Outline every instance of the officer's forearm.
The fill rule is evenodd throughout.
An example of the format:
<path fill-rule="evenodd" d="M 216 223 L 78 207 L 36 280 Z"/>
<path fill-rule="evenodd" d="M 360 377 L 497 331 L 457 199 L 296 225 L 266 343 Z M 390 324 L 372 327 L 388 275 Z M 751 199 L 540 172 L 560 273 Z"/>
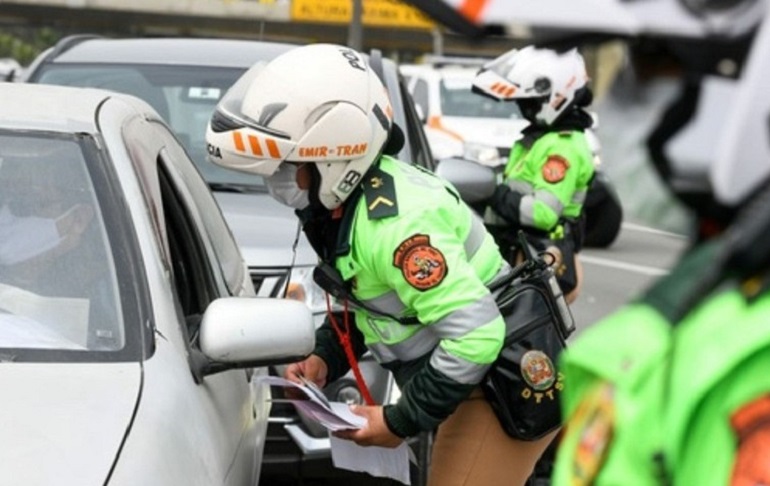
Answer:
<path fill-rule="evenodd" d="M 504 184 L 497 185 L 497 187 L 490 201 L 490 206 L 494 211 L 511 224 L 516 225 L 520 224 L 520 206 L 523 195 L 514 191 Z"/>
<path fill-rule="evenodd" d="M 384 411 L 386 424 L 393 433 L 403 438 L 415 435 L 421 431 L 428 431 L 432 430 L 445 420 L 471 392 L 475 385 L 461 384 L 436 371 L 432 366 L 427 365 L 408 382 L 404 388 L 401 396 L 396 404 L 386 406 Z"/>

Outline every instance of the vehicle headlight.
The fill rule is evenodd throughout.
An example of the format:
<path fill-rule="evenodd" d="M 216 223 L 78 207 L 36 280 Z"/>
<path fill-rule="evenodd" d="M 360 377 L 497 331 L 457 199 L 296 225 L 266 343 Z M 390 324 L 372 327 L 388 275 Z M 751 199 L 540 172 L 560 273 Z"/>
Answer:
<path fill-rule="evenodd" d="M 339 380 L 344 382 L 344 384 L 335 390 L 334 396 L 329 397 L 334 401 L 349 404 L 362 404 L 364 403 L 362 394 L 354 381 L 346 380 Z"/>
<path fill-rule="evenodd" d="M 482 144 L 472 143 L 465 143 L 464 148 L 463 159 L 474 161 L 484 166 L 494 167 L 504 163 L 504 161 L 496 147 Z"/>
<path fill-rule="evenodd" d="M 316 284 L 313 279 L 313 274 L 314 266 L 303 266 L 301 267 L 294 267 L 291 271 L 290 280 L 286 294 L 286 298 L 302 301 L 309 307 L 316 318 L 322 319 L 327 312 L 327 308 L 325 291 Z M 332 297 L 332 310 L 340 310 L 341 306 Z"/>

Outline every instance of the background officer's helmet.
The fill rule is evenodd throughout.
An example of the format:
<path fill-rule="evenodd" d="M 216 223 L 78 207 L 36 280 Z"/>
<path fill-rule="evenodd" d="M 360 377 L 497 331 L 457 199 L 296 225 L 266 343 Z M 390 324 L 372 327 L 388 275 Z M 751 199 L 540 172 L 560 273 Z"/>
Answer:
<path fill-rule="evenodd" d="M 473 81 L 473 91 L 499 100 L 517 102 L 525 118 L 539 125 L 552 125 L 558 117 L 576 103 L 582 106 L 591 102 L 587 86 L 588 80 L 584 60 L 575 48 L 561 54 L 549 49 L 542 49 L 529 46 L 524 48 L 511 50 L 483 66 Z"/>

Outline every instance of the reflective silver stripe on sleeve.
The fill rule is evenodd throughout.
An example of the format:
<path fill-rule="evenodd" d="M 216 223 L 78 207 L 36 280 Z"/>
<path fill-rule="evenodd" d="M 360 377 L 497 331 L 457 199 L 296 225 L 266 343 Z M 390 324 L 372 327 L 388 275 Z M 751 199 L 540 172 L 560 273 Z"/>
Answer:
<path fill-rule="evenodd" d="M 557 217 L 562 214 L 563 206 L 557 196 L 546 190 L 539 190 L 533 195 L 535 196 L 529 195 L 523 197 L 520 204 L 520 222 L 525 225 L 532 226 L 536 226 L 534 218 L 534 208 L 537 201 L 545 204 L 556 213 Z"/>
<path fill-rule="evenodd" d="M 465 252 L 468 260 L 472 259 L 472 258 L 481 247 L 487 234 L 482 220 L 477 214 L 473 213 L 471 217 L 471 227 L 468 235 L 465 240 L 464 245 Z"/>
<path fill-rule="evenodd" d="M 368 307 L 386 314 L 394 316 L 400 316 L 401 314 L 406 308 L 396 292 L 391 290 L 377 297 L 370 299 L 362 299 L 362 302 Z"/>
<path fill-rule="evenodd" d="M 439 346 L 435 350 L 430 360 L 430 364 L 437 370 L 452 379 L 460 383 L 467 384 L 472 384 L 479 383 L 483 378 L 491 364 L 479 364 L 470 362 L 447 352 Z"/>
<path fill-rule="evenodd" d="M 584 190 L 579 190 L 575 191 L 572 197 L 571 201 L 576 204 L 582 205 L 584 203 L 587 196 L 587 189 L 582 189 Z"/>
<path fill-rule="evenodd" d="M 500 316 L 499 312 L 493 298 L 489 293 L 472 303 L 450 313 L 438 321 L 428 327 L 439 337 L 443 339 L 451 339 L 460 338 L 475 329 L 487 324 Z"/>
<path fill-rule="evenodd" d="M 407 361 L 416 359 L 428 353 L 438 345 L 439 340 L 434 333 L 431 332 L 429 326 L 422 329 L 406 340 L 395 344 L 371 343 L 367 345 L 368 349 L 379 363 L 386 363 L 394 361 Z"/>
<path fill-rule="evenodd" d="M 559 198 L 555 195 L 549 191 L 545 190 L 539 190 L 535 192 L 535 199 L 545 204 L 549 207 L 555 212 L 559 215 L 563 212 L 563 205 Z"/>
<path fill-rule="evenodd" d="M 534 215 L 534 204 L 535 200 L 533 196 L 527 195 L 522 198 L 519 207 L 519 220 L 521 224 L 528 226 L 535 226 Z"/>
<path fill-rule="evenodd" d="M 534 192 L 534 186 L 528 182 L 522 180 L 512 179 L 507 181 L 507 185 L 514 191 L 523 194 L 530 194 Z"/>

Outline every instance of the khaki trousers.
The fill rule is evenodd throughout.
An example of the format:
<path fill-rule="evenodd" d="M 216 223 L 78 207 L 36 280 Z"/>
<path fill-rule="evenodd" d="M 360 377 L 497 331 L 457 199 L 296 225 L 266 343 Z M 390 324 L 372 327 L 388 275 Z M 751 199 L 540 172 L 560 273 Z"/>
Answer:
<path fill-rule="evenodd" d="M 537 441 L 519 441 L 512 438 L 505 433 L 480 389 L 476 389 L 438 429 L 433 446 L 428 482 L 428 486 L 522 486 L 530 476 L 538 459 L 557 434 L 558 430 Z"/>

